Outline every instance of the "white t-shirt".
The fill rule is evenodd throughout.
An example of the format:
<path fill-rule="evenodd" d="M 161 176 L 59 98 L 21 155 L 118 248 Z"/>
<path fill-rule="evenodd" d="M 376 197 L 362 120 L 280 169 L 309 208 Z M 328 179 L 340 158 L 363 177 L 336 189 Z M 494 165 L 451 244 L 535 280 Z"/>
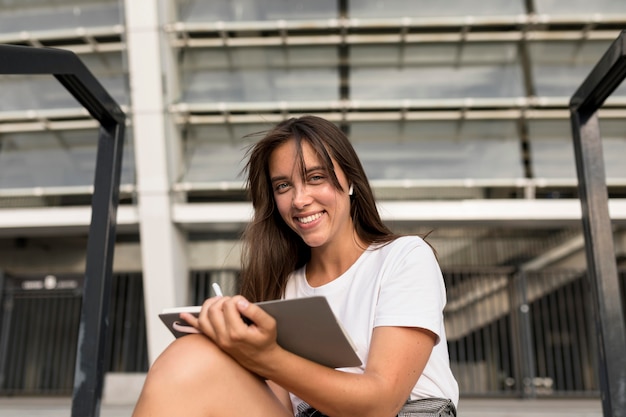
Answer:
<path fill-rule="evenodd" d="M 306 280 L 305 267 L 293 272 L 289 277 L 284 299 L 322 295 L 326 297 L 333 311 L 357 347 L 357 352 L 364 366 L 340 369 L 347 372 L 363 373 L 367 362 L 373 329 L 379 326 L 417 327 L 427 329 L 437 335 L 438 339 L 424 370 L 411 393 L 410 399 L 416 399 L 437 397 L 451 399 L 456 406 L 458 402 L 458 385 L 450 369 L 443 315 L 443 310 L 446 303 L 446 293 L 441 271 L 431 248 L 418 236 L 405 236 L 397 239 L 386 245 L 370 246 L 344 274 L 329 283 L 319 287 L 311 287 Z M 302 400 L 292 394 L 292 401 L 295 410 Z"/>

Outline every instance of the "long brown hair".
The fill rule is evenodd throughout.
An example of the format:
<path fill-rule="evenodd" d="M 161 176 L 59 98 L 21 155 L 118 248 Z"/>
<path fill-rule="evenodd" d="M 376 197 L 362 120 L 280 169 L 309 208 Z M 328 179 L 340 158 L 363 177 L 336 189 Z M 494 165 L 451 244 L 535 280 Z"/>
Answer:
<path fill-rule="evenodd" d="M 309 262 L 310 249 L 295 232 L 285 224 L 276 207 L 269 174 L 269 162 L 271 154 L 277 147 L 290 140 L 295 140 L 300 169 L 303 176 L 305 169 L 301 141 L 306 141 L 315 151 L 334 186 L 339 190 L 343 190 L 334 171 L 333 159 L 343 172 L 347 180 L 353 187 L 351 199 L 351 215 L 356 232 L 360 239 L 367 244 L 388 242 L 398 237 L 381 221 L 372 191 L 361 163 L 346 135 L 334 124 L 320 117 L 308 115 L 283 121 L 265 133 L 264 137 L 248 150 L 248 161 L 244 169 L 247 174 L 247 186 L 254 210 L 254 214 L 243 235 L 242 270 L 241 292 L 245 297 L 254 302 L 279 298 L 283 295 L 289 273 Z"/>

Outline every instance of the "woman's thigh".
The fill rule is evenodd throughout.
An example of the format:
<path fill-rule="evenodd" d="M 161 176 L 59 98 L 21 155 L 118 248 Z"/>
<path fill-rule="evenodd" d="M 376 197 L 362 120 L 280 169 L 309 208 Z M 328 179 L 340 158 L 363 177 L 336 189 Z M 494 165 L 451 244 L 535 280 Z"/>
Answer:
<path fill-rule="evenodd" d="M 284 407 L 262 379 L 239 365 L 235 360 L 220 349 L 203 335 L 188 335 L 176 340 L 162 353 L 149 370 L 143 390 L 136 407 L 133 416 L 137 417 L 146 415 L 161 416 L 184 415 L 188 417 L 209 415 L 216 416 L 245 415 L 249 417 L 262 416 L 277 416 L 293 417 L 292 413 Z"/>

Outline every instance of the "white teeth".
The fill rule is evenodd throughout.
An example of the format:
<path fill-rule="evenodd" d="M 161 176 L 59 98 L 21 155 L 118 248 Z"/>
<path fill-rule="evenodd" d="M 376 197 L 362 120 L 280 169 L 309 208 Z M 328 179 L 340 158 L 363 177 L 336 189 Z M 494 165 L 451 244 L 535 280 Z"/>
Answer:
<path fill-rule="evenodd" d="M 297 218 L 297 219 L 300 223 L 307 224 L 321 217 L 322 215 L 322 213 L 318 213 L 313 215 L 301 218 Z"/>

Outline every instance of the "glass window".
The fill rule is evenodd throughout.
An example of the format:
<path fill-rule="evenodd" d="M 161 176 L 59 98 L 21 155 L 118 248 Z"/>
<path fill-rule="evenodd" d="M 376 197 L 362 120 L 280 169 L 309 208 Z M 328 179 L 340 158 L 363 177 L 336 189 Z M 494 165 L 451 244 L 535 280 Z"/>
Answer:
<path fill-rule="evenodd" d="M 277 47 L 187 50 L 182 67 L 182 78 L 183 100 L 187 102 L 227 101 L 242 102 L 275 101 L 337 100 L 339 92 L 339 84 L 336 66 L 338 62 L 336 47 L 311 47 L 293 48 Z"/>
<path fill-rule="evenodd" d="M 440 179 L 515 179 L 524 177 L 515 121 L 446 121 L 442 122 L 355 122 L 350 125 L 350 138 L 361 159 L 370 180 Z M 191 126 L 185 141 L 186 146 L 187 172 L 182 180 L 190 182 L 242 181 L 240 174 L 245 164 L 245 151 L 258 137 L 244 137 L 249 134 L 268 130 L 274 123 L 264 124 L 234 125 L 199 125 Z"/>
<path fill-rule="evenodd" d="M 62 1 L 54 0 L 0 0 L 0 33 L 9 33 L 25 31 L 37 31 L 84 27 L 114 26 L 123 23 L 120 8 L 120 2 L 116 0 L 66 0 Z"/>
<path fill-rule="evenodd" d="M 576 179 L 576 170 L 572 138 L 571 128 L 569 120 L 530 120 L 528 124 L 530 143 L 531 161 L 534 178 L 561 179 Z"/>
<path fill-rule="evenodd" d="M 524 95 L 522 77 L 517 49 L 514 44 L 504 43 L 492 44 L 450 44 L 391 46 L 352 46 L 350 56 L 352 67 L 350 75 L 351 79 L 351 99 L 426 99 L 475 97 L 483 98 L 519 97 Z"/>
<path fill-rule="evenodd" d="M 537 95 L 542 96 L 550 96 L 571 97 L 609 47 L 611 41 L 599 41 L 567 42 L 536 42 L 530 43 L 530 50 L 532 69 Z M 626 84 L 622 83 L 621 87 L 612 94 L 615 96 L 626 96 Z"/>
<path fill-rule="evenodd" d="M 67 90 L 52 75 L 38 76 L 8 75 L 0 75 L 0 89 L 2 92 L 2 100 L 0 100 L 0 111 L 40 110 L 44 109 L 75 108 L 82 107 Z"/>
<path fill-rule="evenodd" d="M 571 127 L 569 120 L 534 120 L 529 122 L 529 131 L 531 142 L 532 169 L 536 178 L 559 179 L 573 179 L 577 178 Z M 604 160 L 607 179 L 626 178 L 626 164 L 624 164 L 624 155 L 626 155 L 626 120 L 607 119 L 600 122 Z"/>
<path fill-rule="evenodd" d="M 77 186 L 93 185 L 98 138 L 98 129 L 61 131 L 52 132 L 6 133 L 0 134 L 0 188 L 19 188 L 42 187 Z M 134 158 L 132 150 L 132 141 L 129 137 L 129 128 L 126 136 L 121 179 L 121 184 L 131 184 L 135 182 L 134 167 Z"/>
<path fill-rule="evenodd" d="M 179 19 L 185 22 L 220 21 L 248 21 L 285 20 L 304 20 L 336 18 L 338 9 L 337 0 L 213 0 L 209 1 L 203 0 L 177 0 Z"/>
<path fill-rule="evenodd" d="M 240 182 L 244 179 L 240 174 L 245 164 L 245 154 L 248 146 L 259 138 L 246 136 L 272 128 L 273 123 L 267 124 L 223 125 L 194 125 L 190 127 L 184 140 L 185 146 L 186 171 L 183 177 L 184 182 Z"/>
<path fill-rule="evenodd" d="M 626 180 L 626 165 L 623 160 L 626 156 L 626 119 L 607 119 L 600 121 L 600 131 L 602 139 L 604 159 L 605 163 L 606 175 L 608 180 L 615 179 Z"/>
<path fill-rule="evenodd" d="M 363 163 L 370 180 L 433 179 L 517 179 L 523 177 L 523 172 L 516 125 L 515 121 L 408 121 L 404 122 L 372 123 L 355 123 L 351 125 L 350 137 Z"/>
<path fill-rule="evenodd" d="M 593 1 L 583 0 L 569 0 L 565 2 L 558 0 L 534 0 L 538 12 L 544 14 L 565 15 L 578 14 L 601 13 L 605 14 L 616 13 L 626 13 L 626 3 L 622 0 L 597 0 Z"/>
<path fill-rule="evenodd" d="M 456 16 L 463 17 L 467 15 L 474 16 L 485 16 L 514 15 L 525 13 L 525 9 L 523 5 L 523 0 L 464 0 L 444 1 L 422 0 L 349 0 L 349 16 L 357 18 L 378 18 L 406 16 L 411 17 L 419 17 Z"/>

